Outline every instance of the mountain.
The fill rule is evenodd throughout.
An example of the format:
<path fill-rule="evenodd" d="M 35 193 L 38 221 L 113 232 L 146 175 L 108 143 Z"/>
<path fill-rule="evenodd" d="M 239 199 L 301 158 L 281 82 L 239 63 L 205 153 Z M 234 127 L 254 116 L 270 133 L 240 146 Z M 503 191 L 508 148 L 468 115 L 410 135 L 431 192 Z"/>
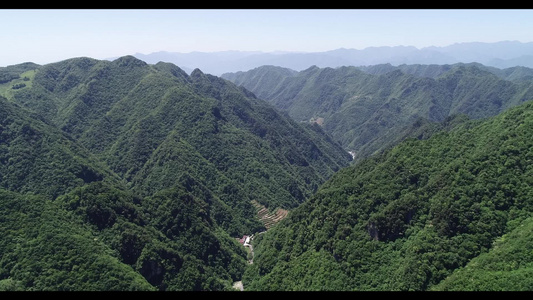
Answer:
<path fill-rule="evenodd" d="M 207 73 L 220 76 L 224 73 L 231 73 L 241 71 L 247 71 L 265 65 L 271 65 L 301 71 L 315 65 L 321 68 L 329 67 L 334 68 L 345 66 L 369 66 L 389 63 L 393 65 L 410 64 L 435 64 L 439 65 L 448 64 L 477 62 L 487 66 L 502 68 L 521 66 L 533 68 L 533 43 L 523 43 L 516 41 L 503 41 L 492 43 L 471 42 L 467 43 L 458 43 L 442 47 L 435 46 L 419 48 L 411 46 L 394 46 L 370 47 L 363 49 L 347 49 L 343 48 L 321 52 L 275 52 L 241 51 L 201 52 L 180 53 L 163 51 L 147 54 L 135 53 L 134 56 L 146 62 L 154 64 L 160 61 L 172 63 L 189 72 L 196 68 L 200 68 Z"/>
<path fill-rule="evenodd" d="M 106 162 L 114 172 L 132 183 L 140 182 L 133 187 L 144 186 L 140 181 L 148 179 L 138 174 L 156 174 L 146 169 L 151 161 L 165 149 L 178 150 L 166 144 L 178 143 L 182 151 L 195 152 L 203 158 L 197 163 L 211 166 L 228 178 L 229 182 L 215 184 L 234 184 L 245 173 L 248 178 L 245 182 L 248 196 L 267 206 L 281 205 L 288 209 L 300 203 L 325 179 L 347 163 L 349 155 L 327 137 L 319 128 L 296 123 L 289 118 L 278 113 L 274 108 L 225 80 L 203 73 L 197 68 L 190 76 L 175 66 L 165 63 L 150 65 L 130 56 L 121 58 L 111 62 L 80 58 L 43 66 L 35 76 L 31 89 L 21 89 L 12 97 L 13 101 L 22 104 L 47 117 L 52 122 Z M 253 191 L 254 180 L 260 182 L 261 191 Z M 37 92 L 45 101 L 34 101 Z M 144 187 L 139 192 L 152 193 Z M 182 153 L 164 154 L 171 157 Z M 206 180 L 210 180 L 205 173 L 201 175 Z M 188 166 L 197 171 L 199 166 Z M 219 181 L 222 176 L 212 176 Z"/>
<path fill-rule="evenodd" d="M 465 267 L 459 269 L 437 285 L 431 290 L 440 291 L 465 291 L 469 290 L 486 291 L 505 291 L 530 290 L 531 261 L 532 261 L 530 248 L 533 241 L 531 238 L 533 218 L 528 218 L 510 232 L 495 240 L 493 247 L 488 251 L 471 260 Z M 523 290 L 520 286 L 524 286 Z"/>
<path fill-rule="evenodd" d="M 74 188 L 96 181 L 107 181 L 117 184 L 121 181 L 110 169 L 82 146 L 60 130 L 46 123 L 42 117 L 8 101 L 0 95 L 0 188 L 22 193 L 35 193 L 54 198 L 68 192 Z"/>
<path fill-rule="evenodd" d="M 500 70 L 475 63 L 467 64 L 460 63 L 451 65 L 401 65 L 396 67 L 388 64 L 362 68 L 358 67 L 322 68 L 315 66 L 299 72 L 275 66 L 264 66 L 244 72 L 226 73 L 222 77 L 246 88 L 288 114 L 297 121 L 317 123 L 346 149 L 354 153 L 356 161 L 381 151 L 395 144 L 422 119 L 432 122 L 442 122 L 447 118 L 462 114 L 475 119 L 493 116 L 509 108 L 533 99 L 533 87 L 529 75 L 532 69 L 522 68 Z"/>
<path fill-rule="evenodd" d="M 0 250 L 2 254 L 0 261 L 0 291 L 119 291 L 124 290 L 151 291 L 155 290 L 141 274 L 128 265 L 120 261 L 109 246 L 96 231 L 92 231 L 75 219 L 71 213 L 59 204 L 42 195 L 27 193 L 23 194 L 0 189 L 0 213 L 2 236 L 0 240 Z"/>
<path fill-rule="evenodd" d="M 225 51 L 209 53 L 205 52 L 177 53 L 163 51 L 149 54 L 144 54 L 136 53 L 133 56 L 146 62 L 154 64 L 158 62 L 169 62 L 179 66 L 185 70 L 191 71 L 197 68 L 204 70 L 207 73 L 219 76 L 224 73 L 251 69 L 258 66 L 271 64 L 287 66 L 292 69 L 303 69 L 307 68 L 310 61 L 320 64 L 340 66 L 341 65 L 350 64 L 349 60 L 321 53 L 308 53 L 276 52 L 266 53 L 258 51 Z"/>
<path fill-rule="evenodd" d="M 5 255 L 0 259 L 0 290 L 231 290 L 231 283 L 240 279 L 246 266 L 246 252 L 236 239 L 248 234 L 267 229 L 258 216 L 258 207 L 270 210 L 295 208 L 313 194 L 323 182 L 350 162 L 351 157 L 318 126 L 296 122 L 250 92 L 224 79 L 195 70 L 190 75 L 171 63 L 148 64 L 130 55 L 110 61 L 80 57 L 45 65 L 23 64 L 0 69 L 0 107 L 0 192 L 3 196 L 0 214 L 3 221 L 0 248 Z"/>
<path fill-rule="evenodd" d="M 377 65 L 357 67 L 369 74 L 379 75 L 387 73 L 395 70 L 399 70 L 404 73 L 413 75 L 417 77 L 427 77 L 435 79 L 444 73 L 452 69 L 454 65 L 461 65 L 457 64 L 448 65 L 450 64 L 440 65 L 435 64 L 427 65 L 418 64 L 408 65 L 404 64 L 396 66 L 392 66 L 391 64 L 379 64 Z M 533 78 L 533 69 L 531 68 L 519 66 L 504 68 L 491 67 L 478 63 L 469 63 L 470 66 L 475 66 L 498 76 L 499 78 L 510 81 L 518 82 L 530 80 Z"/>
<path fill-rule="evenodd" d="M 451 56 L 455 58 L 460 62 L 468 63 L 469 62 L 477 62 L 486 65 L 501 68 L 513 67 L 518 65 L 511 63 L 521 61 L 525 63 L 518 66 L 533 67 L 530 60 L 533 47 L 533 43 L 523 43 L 516 41 L 499 41 L 501 42 L 489 43 L 474 42 L 466 43 L 458 43 L 444 47 L 428 47 L 423 49 L 438 51 L 443 54 Z"/>
<path fill-rule="evenodd" d="M 532 285 L 531 227 L 533 208 L 530 200 L 533 193 L 531 160 L 533 156 L 533 102 L 529 101 L 488 119 L 464 122 L 449 131 L 440 132 L 425 140 L 408 139 L 388 151 L 341 170 L 325 183 L 313 197 L 294 210 L 274 228 L 254 239 L 254 264 L 244 272 L 243 283 L 246 290 L 279 291 L 297 290 L 314 291 L 427 291 L 431 290 L 492 291 L 529 291 Z"/>
<path fill-rule="evenodd" d="M 233 291 L 232 282 L 243 280 L 245 290 L 531 290 L 529 230 L 532 218 L 531 143 L 533 100 L 530 69 L 523 67 L 500 69 L 475 63 L 440 65 L 382 65 L 334 68 L 313 66 L 300 71 L 270 65 L 217 77 L 196 68 L 187 71 L 169 62 L 148 63 L 130 55 L 108 61 L 82 57 L 45 65 L 25 63 L 0 69 L 0 231 L 0 291 Z M 253 252 L 239 243 L 239 238 L 254 233 Z M 282 217 L 272 224 L 267 215 Z M 355 161 L 346 150 L 357 150 Z M 405 46 L 403 56 L 415 50 Z"/>

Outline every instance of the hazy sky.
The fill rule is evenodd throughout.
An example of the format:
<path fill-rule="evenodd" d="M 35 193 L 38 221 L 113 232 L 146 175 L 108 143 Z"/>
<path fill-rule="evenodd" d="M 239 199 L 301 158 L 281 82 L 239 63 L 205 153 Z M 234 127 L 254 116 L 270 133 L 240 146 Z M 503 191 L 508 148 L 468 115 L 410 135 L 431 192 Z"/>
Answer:
<path fill-rule="evenodd" d="M 65 9 L 53 10 L 49 9 L 23 10 L 0 9 L 0 67 L 30 61 L 41 65 L 74 57 L 86 56 L 98 59 L 102 59 L 138 53 L 147 54 L 160 51 L 183 52 L 201 51 L 206 52 L 232 50 L 272 52 L 281 51 L 321 52 L 340 48 L 361 49 L 369 47 L 405 45 L 420 48 L 431 46 L 444 46 L 464 42 L 494 42 L 508 40 L 533 43 L 533 9 L 413 9 L 184 9 L 83 9 L 77 10 Z"/>

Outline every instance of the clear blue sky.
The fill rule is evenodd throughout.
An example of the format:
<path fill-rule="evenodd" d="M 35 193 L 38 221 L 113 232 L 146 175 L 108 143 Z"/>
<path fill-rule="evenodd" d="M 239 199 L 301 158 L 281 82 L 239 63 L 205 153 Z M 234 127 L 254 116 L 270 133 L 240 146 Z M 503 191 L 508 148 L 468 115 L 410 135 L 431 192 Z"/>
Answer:
<path fill-rule="evenodd" d="M 1 42 L 0 51 L 0 67 L 29 61 L 44 64 L 74 57 L 85 56 L 102 59 L 138 53 L 147 54 L 158 51 L 181 52 L 185 53 L 195 51 L 209 52 L 231 50 L 254 51 L 286 51 L 319 52 L 341 48 L 362 49 L 369 47 L 405 45 L 420 48 L 431 46 L 447 46 L 455 43 L 470 42 L 495 42 L 509 40 L 524 42 L 533 42 L 533 9 L 413 9 L 250 9 L 105 9 L 55 10 L 50 9 L 22 10 L 0 9 Z"/>

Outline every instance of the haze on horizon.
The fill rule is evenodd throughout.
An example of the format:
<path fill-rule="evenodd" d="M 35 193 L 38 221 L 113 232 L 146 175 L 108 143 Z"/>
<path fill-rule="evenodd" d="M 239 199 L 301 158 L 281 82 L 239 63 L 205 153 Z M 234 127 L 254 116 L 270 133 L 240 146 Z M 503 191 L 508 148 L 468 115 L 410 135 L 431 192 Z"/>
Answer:
<path fill-rule="evenodd" d="M 276 51 L 321 52 L 342 48 L 351 49 L 386 46 L 413 46 L 420 49 L 431 46 L 443 47 L 457 43 L 515 41 L 526 43 L 533 42 L 533 10 L 529 9 L 58 9 L 1 9 L 0 14 L 0 25 L 3 29 L 0 56 L 0 67 L 27 62 L 46 64 L 70 58 L 84 56 L 100 59 L 105 59 L 138 53 L 147 54 L 161 51 L 186 53 L 195 51 L 210 52 L 234 50 L 272 52 Z"/>

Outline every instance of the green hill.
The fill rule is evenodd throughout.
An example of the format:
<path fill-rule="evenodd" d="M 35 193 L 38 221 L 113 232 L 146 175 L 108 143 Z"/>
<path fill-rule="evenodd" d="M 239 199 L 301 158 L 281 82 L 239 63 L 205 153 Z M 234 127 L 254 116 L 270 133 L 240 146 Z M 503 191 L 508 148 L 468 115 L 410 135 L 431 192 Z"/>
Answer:
<path fill-rule="evenodd" d="M 222 75 L 222 77 L 245 87 L 263 99 L 285 111 L 294 119 L 303 122 L 319 122 L 324 130 L 328 133 L 346 149 L 355 153 L 355 161 L 368 157 L 396 144 L 403 132 L 411 130 L 412 125 L 422 119 L 432 122 L 440 122 L 455 115 L 464 114 L 471 118 L 476 119 L 492 116 L 533 98 L 532 82 L 524 70 L 498 70 L 477 64 L 457 64 L 453 65 L 403 65 L 396 67 L 384 65 L 360 67 L 319 68 L 315 66 L 303 71 L 295 73 L 286 69 L 267 66 L 244 72 Z"/>
<path fill-rule="evenodd" d="M 527 228 L 531 225 L 532 207 L 533 103 L 528 102 L 489 119 L 462 123 L 451 130 L 434 134 L 427 140 L 408 139 L 383 154 L 362 161 L 340 171 L 321 187 L 313 197 L 293 211 L 277 226 L 254 240 L 254 264 L 246 270 L 243 282 L 246 290 L 336 290 L 379 291 L 472 290 L 531 290 L 531 245 Z"/>
<path fill-rule="evenodd" d="M 0 212 L 2 236 L 0 238 L 0 250 L 2 254 L 0 261 L 0 291 L 89 291 L 156 290 L 140 274 L 119 260 L 108 245 L 104 242 L 100 236 L 95 235 L 75 218 L 58 203 L 39 195 L 21 194 L 0 189 Z"/>
<path fill-rule="evenodd" d="M 245 267 L 246 253 L 222 227 L 229 224 L 216 224 L 214 211 L 225 209 L 224 219 L 230 219 L 234 212 L 222 205 L 220 200 L 199 187 L 195 181 L 184 174 L 172 188 L 159 190 L 149 197 L 141 197 L 127 190 L 124 180 L 107 168 L 105 164 L 66 134 L 45 122 L 36 114 L 0 98 L 0 146 L 1 150 L 0 169 L 0 216 L 3 235 L 0 239 L 0 252 L 4 254 L 0 260 L 0 289 L 44 291 L 53 290 L 103 291 L 110 290 L 222 290 L 230 287 L 232 282 L 239 279 Z M 172 216 L 153 220 L 152 215 L 162 216 L 171 212 Z"/>
<path fill-rule="evenodd" d="M 531 250 L 533 227 L 533 218 L 528 218 L 510 232 L 495 240 L 490 250 L 473 259 L 464 267 L 457 270 L 451 275 L 431 289 L 435 291 L 521 291 L 530 292 L 533 288 L 533 283 L 531 279 L 533 272 L 533 254 Z"/>
<path fill-rule="evenodd" d="M 48 124 L 38 115 L 7 101 L 4 97 L 0 97 L 0 187 L 6 189 L 17 192 L 26 193 L 31 192 L 48 196 L 53 198 L 65 193 L 76 187 L 95 181 L 107 181 L 119 183 L 120 179 L 104 164 L 82 146 L 60 130 Z"/>
<path fill-rule="evenodd" d="M 479 63 L 469 63 L 467 64 L 461 63 L 449 65 L 447 64 L 443 65 L 433 64 L 428 65 L 416 64 L 402 64 L 397 66 L 393 66 L 390 64 L 383 64 L 357 67 L 361 70 L 367 73 L 378 75 L 387 73 L 395 70 L 399 70 L 406 74 L 410 74 L 419 77 L 427 77 L 435 79 L 444 73 L 445 73 L 458 66 L 474 66 L 494 74 L 498 76 L 501 79 L 518 83 L 525 81 L 530 81 L 533 77 L 533 69 L 531 68 L 520 66 L 511 67 L 502 69 L 483 65 Z"/>
<path fill-rule="evenodd" d="M 259 219 L 257 204 L 270 210 L 295 208 L 313 194 L 321 184 L 350 162 L 351 157 L 319 127 L 295 122 L 249 92 L 225 80 L 195 70 L 190 76 L 172 64 L 160 63 L 151 66 L 129 55 L 112 61 L 103 61 L 87 58 L 75 58 L 47 65 L 23 64 L 0 69 L 0 91 L 4 97 L 0 97 L 0 190 L 6 202 L 0 211 L 6 232 L 0 242 L 4 255 L 0 261 L 0 289 L 9 290 L 226 290 L 241 277 L 247 264 L 245 251 L 235 238 L 265 229 L 265 224 Z M 31 217 L 25 217 L 26 210 L 35 210 Z"/>
<path fill-rule="evenodd" d="M 247 217 L 253 207 L 250 201 L 255 200 L 268 207 L 293 208 L 310 196 L 320 184 L 349 162 L 350 156 L 318 128 L 297 123 L 229 82 L 196 70 L 189 76 L 174 65 L 162 63 L 149 65 L 132 57 L 123 57 L 111 62 L 82 58 L 77 58 L 44 66 L 38 69 L 31 88 L 22 89 L 10 100 L 33 110 L 67 133 L 106 163 L 118 175 L 128 181 L 132 188 L 145 196 L 154 192 L 154 187 L 143 183 L 147 180 L 167 183 L 157 188 L 172 187 L 172 178 L 178 178 L 185 169 L 196 173 L 202 170 L 215 169 L 219 174 L 198 174 L 198 180 L 211 189 L 229 194 L 222 197 L 230 207 L 238 207 Z M 190 161 L 182 159 L 181 171 L 171 170 L 159 156 L 164 148 L 173 151 L 172 159 L 191 155 L 203 158 Z M 177 142 L 187 146 L 173 149 L 165 145 Z M 237 185 L 241 191 L 235 192 Z M 201 164 L 209 165 L 206 169 Z"/>

